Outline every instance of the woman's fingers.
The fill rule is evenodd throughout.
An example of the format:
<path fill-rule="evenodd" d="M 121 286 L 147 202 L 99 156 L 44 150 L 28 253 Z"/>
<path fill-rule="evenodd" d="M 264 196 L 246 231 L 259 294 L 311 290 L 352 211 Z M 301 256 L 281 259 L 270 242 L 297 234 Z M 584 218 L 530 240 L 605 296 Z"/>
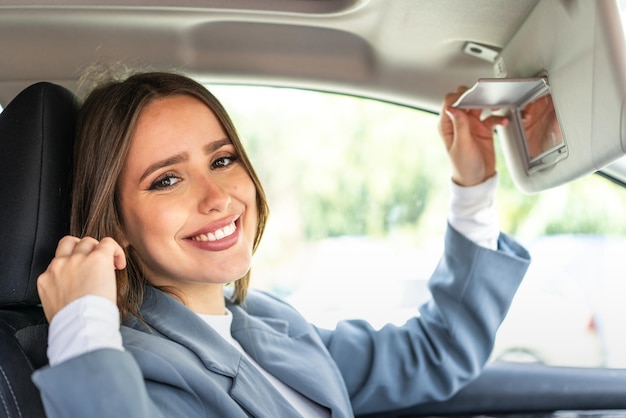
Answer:
<path fill-rule="evenodd" d="M 450 108 L 446 112 L 451 121 L 453 128 L 453 142 L 463 141 L 468 141 L 472 140 L 472 134 L 469 122 L 467 113 L 459 109 Z"/>
<path fill-rule="evenodd" d="M 504 126 L 508 125 L 509 121 L 509 117 L 499 116 L 490 116 L 490 117 L 484 120 L 483 122 L 487 129 L 488 129 L 493 132 L 494 129 L 498 126 Z"/>
<path fill-rule="evenodd" d="M 75 247 L 80 241 L 79 237 L 69 236 L 65 236 L 60 240 L 55 253 L 55 257 L 62 257 L 71 255 Z"/>
<path fill-rule="evenodd" d="M 440 115 L 439 132 L 448 150 L 452 145 L 454 137 L 454 133 L 453 118 L 456 112 L 463 112 L 459 109 L 455 109 L 451 107 L 468 88 L 465 86 L 458 86 L 456 91 L 448 93 L 444 98 Z"/>
<path fill-rule="evenodd" d="M 126 256 L 123 249 L 114 239 L 109 237 L 104 237 L 100 242 L 100 246 L 103 250 L 113 254 L 114 268 L 120 271 L 126 267 Z"/>
<path fill-rule="evenodd" d="M 86 255 L 90 253 L 99 245 L 99 241 L 93 238 L 89 237 L 84 237 L 77 243 L 72 252 L 72 254 L 84 254 Z"/>
<path fill-rule="evenodd" d="M 88 237 L 80 239 L 68 236 L 60 240 L 55 257 L 51 262 L 46 271 L 39 276 L 37 284 L 39 295 L 47 317 L 50 321 L 58 311 L 73 301 L 87 295 L 95 295 L 104 297 L 116 304 L 117 294 L 117 288 L 115 270 L 126 268 L 126 258 L 122 248 L 113 238 L 105 238 L 99 241 L 93 238 Z"/>
<path fill-rule="evenodd" d="M 480 183 L 495 174 L 495 154 L 493 146 L 493 130 L 497 124 L 506 124 L 508 119 L 493 115 L 482 120 L 483 109 L 459 109 L 451 106 L 468 90 L 466 86 L 459 86 L 455 91 L 446 95 L 443 101 L 439 127 L 440 133 L 443 139 L 452 164 L 452 180 L 456 183 L 463 186 L 471 186 Z"/>

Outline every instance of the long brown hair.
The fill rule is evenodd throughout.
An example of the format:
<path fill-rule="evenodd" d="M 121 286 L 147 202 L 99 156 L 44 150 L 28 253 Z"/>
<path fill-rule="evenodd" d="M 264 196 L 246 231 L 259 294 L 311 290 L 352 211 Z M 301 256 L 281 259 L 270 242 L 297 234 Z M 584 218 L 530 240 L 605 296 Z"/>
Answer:
<path fill-rule="evenodd" d="M 219 120 L 240 157 L 242 163 L 255 185 L 258 216 L 258 222 L 253 251 L 257 248 L 263 233 L 269 213 L 266 197 L 261 184 L 249 160 L 231 119 L 219 101 L 201 84 L 181 74 L 160 72 L 146 72 L 132 75 L 124 80 L 111 80 L 93 89 L 80 108 L 77 126 L 76 144 L 74 154 L 74 169 L 71 214 L 71 235 L 90 236 L 98 240 L 108 236 L 119 241 L 123 237 L 117 183 L 126 159 L 139 117 L 143 109 L 154 100 L 177 95 L 188 95 L 198 99 L 207 105 Z M 126 250 L 127 268 L 117 272 L 118 304 L 122 318 L 130 315 L 139 316 L 139 310 L 143 301 L 144 290 L 147 280 L 141 269 L 141 263 L 135 251 L 129 246 Z M 235 281 L 234 302 L 242 303 L 246 297 L 250 275 L 249 271 L 240 279 Z"/>

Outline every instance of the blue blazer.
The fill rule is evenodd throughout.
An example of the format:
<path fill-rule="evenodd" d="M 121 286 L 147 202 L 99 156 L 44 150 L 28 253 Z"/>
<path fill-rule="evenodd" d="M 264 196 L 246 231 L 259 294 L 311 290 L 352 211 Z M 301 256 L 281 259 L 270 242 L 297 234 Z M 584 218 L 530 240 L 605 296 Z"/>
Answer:
<path fill-rule="evenodd" d="M 288 304 L 265 293 L 251 290 L 244 306 L 227 303 L 233 314 L 232 335 L 252 358 L 273 375 L 305 396 L 328 409 L 332 417 L 345 417 L 399 408 L 449 397 L 478 375 L 490 355 L 495 335 L 529 263 L 528 252 L 501 233 L 498 252 L 477 246 L 449 227 L 444 255 L 430 281 L 432 300 L 420 307 L 420 315 L 400 327 L 389 325 L 377 331 L 362 321 L 343 321 L 333 330 L 319 329 L 308 323 Z M 34 373 L 33 380 L 40 389 L 46 412 L 50 417 L 294 417 L 299 415 L 253 365 L 195 314 L 169 295 L 148 286 L 141 312 L 144 318 L 125 321 L 121 330 L 126 351 L 107 349 L 95 350 L 52 367 L 47 366 Z"/>

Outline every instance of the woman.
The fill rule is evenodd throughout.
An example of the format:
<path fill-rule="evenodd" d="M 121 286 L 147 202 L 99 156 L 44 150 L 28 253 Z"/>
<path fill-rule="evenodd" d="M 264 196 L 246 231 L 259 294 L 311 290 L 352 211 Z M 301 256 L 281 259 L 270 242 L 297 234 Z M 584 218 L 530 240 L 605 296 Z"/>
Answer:
<path fill-rule="evenodd" d="M 491 205 L 497 180 L 492 135 L 494 124 L 507 122 L 496 118 L 481 122 L 475 113 L 448 108 L 464 89 L 446 96 L 440 130 L 453 164 L 453 201 L 445 253 L 430 282 L 433 300 L 420 308 L 421 314 L 401 327 L 388 326 L 376 332 L 363 321 L 343 321 L 333 331 L 319 329 L 307 323 L 291 306 L 265 293 L 247 290 L 251 257 L 259 243 L 269 213 L 263 190 L 226 112 L 203 86 L 179 74 L 143 73 L 97 87 L 83 103 L 78 123 L 72 214 L 72 235 L 62 239 L 47 271 L 38 279 L 38 290 L 50 325 L 48 356 L 51 364 L 33 374 L 49 416 L 99 416 L 166 417 L 219 416 L 228 417 L 347 416 L 397 408 L 448 397 L 478 374 L 489 355 L 495 333 L 528 266 L 528 253 L 511 239 L 499 233 Z M 234 282 L 233 292 L 223 286 Z"/>

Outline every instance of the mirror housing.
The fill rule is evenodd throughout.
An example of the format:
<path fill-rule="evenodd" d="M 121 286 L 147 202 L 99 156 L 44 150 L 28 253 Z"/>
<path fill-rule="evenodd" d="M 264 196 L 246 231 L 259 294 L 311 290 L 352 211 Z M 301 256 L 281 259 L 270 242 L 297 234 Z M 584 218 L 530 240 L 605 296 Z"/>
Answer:
<path fill-rule="evenodd" d="M 539 1 L 521 27 L 501 51 L 494 63 L 494 76 L 499 79 L 513 79 L 546 78 L 564 140 L 564 154 L 557 153 L 546 159 L 541 155 L 529 158 L 520 144 L 512 127 L 502 132 L 502 145 L 504 156 L 514 182 L 521 191 L 528 193 L 538 192 L 561 185 L 599 170 L 626 154 L 626 46 L 619 8 L 615 0 L 591 2 L 586 0 L 566 1 Z M 542 161 L 536 164 L 537 157 Z"/>

